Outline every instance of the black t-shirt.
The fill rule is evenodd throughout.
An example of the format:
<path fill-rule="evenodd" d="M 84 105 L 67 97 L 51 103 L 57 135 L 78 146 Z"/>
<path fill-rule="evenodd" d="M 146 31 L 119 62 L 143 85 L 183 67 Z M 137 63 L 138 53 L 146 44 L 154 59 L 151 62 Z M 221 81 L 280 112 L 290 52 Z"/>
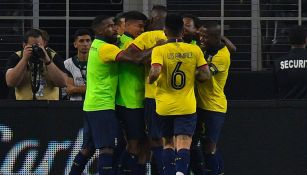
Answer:
<path fill-rule="evenodd" d="M 279 93 L 279 97 L 282 99 L 307 99 L 307 50 L 303 48 L 294 48 L 286 55 L 275 61 L 275 72 Z"/>
<path fill-rule="evenodd" d="M 14 68 L 18 63 L 21 59 L 21 57 L 20 57 L 15 53 L 13 53 L 8 59 L 5 70 L 6 71 L 11 68 Z M 64 60 L 57 54 L 55 54 L 53 58 L 51 58 L 54 63 L 58 68 L 64 72 L 65 70 L 64 64 Z"/>

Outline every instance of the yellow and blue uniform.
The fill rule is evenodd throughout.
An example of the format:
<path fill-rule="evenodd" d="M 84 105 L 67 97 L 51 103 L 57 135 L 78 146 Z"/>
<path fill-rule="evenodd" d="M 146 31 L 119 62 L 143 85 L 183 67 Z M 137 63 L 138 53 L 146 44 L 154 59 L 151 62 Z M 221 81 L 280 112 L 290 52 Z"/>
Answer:
<path fill-rule="evenodd" d="M 171 115 L 182 115 L 191 114 L 196 112 L 196 101 L 194 93 L 194 86 L 195 74 L 196 68 L 206 64 L 203 54 L 201 50 L 198 46 L 193 46 L 193 45 L 181 42 L 173 42 L 160 46 L 153 49 L 152 56 L 152 64 L 159 64 L 163 67 L 159 79 L 157 80 L 156 99 L 157 108 L 156 112 L 160 115 L 164 116 Z"/>
<path fill-rule="evenodd" d="M 224 89 L 228 75 L 229 68 L 230 64 L 230 54 L 226 46 L 222 47 L 218 50 L 210 51 L 210 50 L 205 52 L 205 58 L 207 61 L 210 69 L 212 73 L 211 79 L 205 82 L 201 83 L 202 82 L 197 82 L 197 103 L 197 107 L 205 110 L 226 113 L 227 109 L 227 101 L 226 97 L 224 93 Z"/>
<path fill-rule="evenodd" d="M 208 48 L 205 52 L 205 58 L 207 61 L 212 75 L 210 79 L 203 83 L 197 81 L 197 91 L 196 93 L 198 109 L 197 108 L 198 124 L 196 130 L 195 137 L 201 139 L 203 143 L 212 143 L 217 144 L 220 136 L 221 130 L 223 126 L 227 110 L 227 101 L 226 97 L 224 93 L 224 87 L 227 79 L 230 62 L 230 54 L 226 46 L 222 45 L 213 48 Z M 223 171 L 223 162 L 219 152 L 215 152 L 212 154 L 208 154 L 204 157 L 213 157 L 209 159 L 205 159 L 205 164 L 207 165 L 207 169 L 211 169 L 211 173 L 216 174 Z"/>
<path fill-rule="evenodd" d="M 146 65 L 145 66 L 145 74 L 144 78 L 145 82 L 145 102 L 144 106 L 145 116 L 147 123 L 146 123 L 149 136 L 152 138 L 158 139 L 161 138 L 161 135 L 159 127 L 160 125 L 160 121 L 155 112 L 156 107 L 155 106 L 155 95 L 156 83 L 152 84 L 148 84 L 147 78 L 149 74 L 150 66 Z M 136 38 L 135 39 L 132 43 L 132 45 L 141 51 L 152 48 L 156 45 L 159 40 L 167 40 L 167 38 L 163 30 L 156 30 L 154 31 L 150 31 L 142 33 L 141 35 Z"/>
<path fill-rule="evenodd" d="M 194 91 L 195 72 L 197 68 L 206 64 L 203 53 L 198 46 L 193 45 L 182 42 L 175 42 L 169 39 L 169 43 L 162 46 L 155 47 L 152 52 L 152 66 L 163 66 L 159 77 L 157 81 L 156 96 L 156 113 L 162 118 L 161 127 L 162 136 L 167 137 L 180 134 L 181 135 L 193 135 L 196 125 L 196 101 Z"/>
<path fill-rule="evenodd" d="M 167 40 L 167 38 L 165 35 L 164 31 L 160 30 L 155 30 L 157 31 L 150 31 L 142 33 L 142 34 L 135 39 L 132 43 L 135 46 L 141 51 L 152 48 L 156 45 L 157 41 L 162 40 Z M 150 67 L 146 67 L 145 65 L 145 98 L 150 98 L 154 99 L 155 97 L 155 90 L 156 84 L 150 84 L 146 81 L 149 73 Z"/>

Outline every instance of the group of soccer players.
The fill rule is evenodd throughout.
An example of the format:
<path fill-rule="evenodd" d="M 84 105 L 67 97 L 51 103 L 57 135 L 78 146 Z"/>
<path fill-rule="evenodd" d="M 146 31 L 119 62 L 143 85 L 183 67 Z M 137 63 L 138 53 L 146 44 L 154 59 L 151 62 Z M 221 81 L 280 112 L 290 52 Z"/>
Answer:
<path fill-rule="evenodd" d="M 135 11 L 126 12 L 115 21 L 119 22 L 115 25 L 113 18 L 106 16 L 99 16 L 94 19 L 92 26 L 95 36 L 88 57 L 86 93 L 83 110 L 87 113 L 84 119 L 83 147 L 74 160 L 70 174 L 74 175 L 82 173 L 88 161 L 97 149 L 99 150 L 98 167 L 99 174 L 108 175 L 122 174 L 133 175 L 144 175 L 146 171 L 145 164 L 153 157 L 158 174 L 171 175 L 181 175 L 188 174 L 189 168 L 196 174 L 205 174 L 216 175 L 222 173 L 223 164 L 216 146 L 224 120 L 227 107 L 227 103 L 224 90 L 230 63 L 230 55 L 228 49 L 221 41 L 221 30 L 219 25 L 215 23 L 210 23 L 204 27 L 200 25 L 198 19 L 191 15 L 167 14 L 166 8 L 162 6 L 154 6 L 150 20 L 142 13 Z M 119 37 L 120 18 L 125 18 L 124 32 Z M 234 47 L 226 40 L 229 48 L 233 49 Z M 192 162 L 190 167 L 190 157 Z"/>

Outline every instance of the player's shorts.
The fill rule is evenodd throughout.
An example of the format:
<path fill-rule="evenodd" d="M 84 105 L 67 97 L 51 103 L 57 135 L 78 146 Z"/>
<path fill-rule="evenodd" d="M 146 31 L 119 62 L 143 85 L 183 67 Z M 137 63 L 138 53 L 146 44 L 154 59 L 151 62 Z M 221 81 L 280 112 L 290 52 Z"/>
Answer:
<path fill-rule="evenodd" d="M 196 126 L 197 120 L 197 116 L 195 112 L 194 114 L 182 115 L 162 116 L 158 116 L 161 117 L 161 132 L 163 137 L 168 137 L 180 135 L 186 135 L 193 136 Z"/>
<path fill-rule="evenodd" d="M 217 143 L 218 142 L 222 127 L 223 127 L 224 122 L 226 114 L 225 113 L 210 111 L 198 108 L 197 111 L 198 119 L 196 133 L 195 132 L 196 137 L 202 138 L 209 142 L 213 143 Z"/>
<path fill-rule="evenodd" d="M 113 148 L 117 145 L 119 132 L 119 123 L 114 110 L 102 110 L 100 111 L 96 111 L 86 112 L 87 114 L 85 123 L 86 122 L 88 126 L 91 138 L 93 141 L 96 149 L 99 149 L 107 147 Z"/>
<path fill-rule="evenodd" d="M 83 140 L 82 149 L 86 149 L 90 150 L 95 151 L 95 146 L 92 138 L 90 129 L 89 124 L 87 119 L 87 115 L 84 111 L 83 122 Z"/>
<path fill-rule="evenodd" d="M 145 104 L 144 108 L 145 114 L 145 119 L 147 128 L 148 136 L 153 139 L 158 139 L 162 138 L 161 129 L 161 118 L 157 116 L 156 111 L 156 106 L 155 99 L 149 98 L 145 98 Z"/>
<path fill-rule="evenodd" d="M 123 125 L 127 138 L 127 140 L 137 140 L 145 138 L 145 129 L 144 112 L 144 108 L 131 109 L 121 106 L 117 105 L 119 106 L 116 106 L 116 113 L 121 121 L 122 121 Z"/>

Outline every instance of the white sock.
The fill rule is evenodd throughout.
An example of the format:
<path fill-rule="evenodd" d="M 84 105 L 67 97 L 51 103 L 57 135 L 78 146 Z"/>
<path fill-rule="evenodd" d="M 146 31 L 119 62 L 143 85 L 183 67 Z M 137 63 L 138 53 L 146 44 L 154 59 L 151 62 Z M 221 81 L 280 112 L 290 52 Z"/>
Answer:
<path fill-rule="evenodd" d="M 176 172 L 176 175 L 185 175 L 181 172 Z"/>

